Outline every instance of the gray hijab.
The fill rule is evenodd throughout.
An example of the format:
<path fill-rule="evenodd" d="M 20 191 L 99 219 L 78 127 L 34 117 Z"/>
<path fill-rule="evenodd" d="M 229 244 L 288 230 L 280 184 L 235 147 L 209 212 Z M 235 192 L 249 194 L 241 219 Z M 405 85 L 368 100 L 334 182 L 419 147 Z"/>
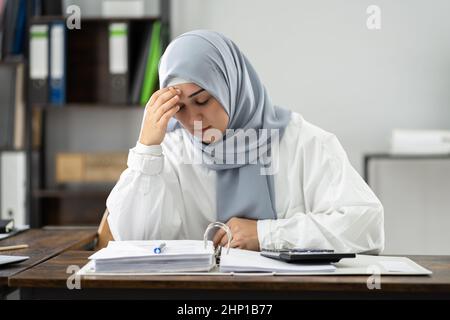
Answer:
<path fill-rule="evenodd" d="M 204 165 L 217 172 L 216 193 L 217 219 L 222 222 L 226 222 L 233 217 L 238 217 L 257 220 L 277 218 L 275 202 L 275 192 L 273 184 L 273 175 L 261 175 L 262 163 L 253 157 L 256 153 L 261 158 L 261 153 L 254 150 L 266 150 L 266 155 L 271 153 L 272 134 L 260 134 L 258 129 L 278 129 L 280 140 L 292 114 L 289 110 L 274 106 L 256 72 L 251 64 L 234 42 L 219 33 L 206 30 L 195 30 L 181 35 L 174 39 L 167 48 L 159 63 L 160 88 L 164 88 L 175 78 L 181 78 L 193 83 L 206 90 L 223 106 L 229 117 L 228 129 L 234 129 L 234 132 L 227 132 L 222 139 L 209 145 L 197 142 L 194 136 L 190 135 L 194 147 L 199 149 L 207 160 Z M 240 145 L 236 148 L 228 148 L 230 140 L 244 134 L 249 128 L 258 131 L 257 144 Z M 245 155 L 245 163 L 225 163 L 225 158 Z M 169 132 L 182 127 L 173 117 L 168 127 Z"/>

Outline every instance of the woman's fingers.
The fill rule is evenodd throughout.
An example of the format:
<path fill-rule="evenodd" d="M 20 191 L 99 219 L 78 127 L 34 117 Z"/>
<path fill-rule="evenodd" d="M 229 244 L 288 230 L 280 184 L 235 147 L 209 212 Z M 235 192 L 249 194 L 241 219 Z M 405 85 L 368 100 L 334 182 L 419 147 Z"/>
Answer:
<path fill-rule="evenodd" d="M 177 104 L 179 98 L 178 95 L 182 92 L 177 89 L 172 87 L 168 88 L 164 88 L 154 93 L 147 104 L 145 109 L 143 122 L 141 128 L 139 140 L 142 144 L 149 145 L 156 145 L 161 144 L 165 136 L 168 122 L 173 115 L 179 110 L 179 106 Z"/>
<path fill-rule="evenodd" d="M 226 233 L 223 229 L 219 229 L 215 234 L 213 238 L 213 242 L 215 247 L 220 244 L 220 243 L 222 239 Z"/>
<path fill-rule="evenodd" d="M 223 247 L 227 247 L 228 241 L 229 241 L 228 237 L 226 233 L 223 229 L 220 229 L 216 234 L 213 239 L 214 246 L 216 247 L 219 245 Z M 230 247 L 235 247 L 236 245 L 235 241 L 232 239 L 230 239 Z"/>
<path fill-rule="evenodd" d="M 151 106 L 156 102 L 157 98 L 166 92 L 169 91 L 169 88 L 163 88 L 153 93 L 148 103 L 147 102 L 147 106 Z"/>
<path fill-rule="evenodd" d="M 226 248 L 228 244 L 228 238 L 225 234 L 225 236 L 223 236 L 219 243 L 219 245 Z M 234 248 L 239 247 L 240 244 L 241 243 L 233 239 L 231 239 L 230 244 L 230 248 Z"/>
<path fill-rule="evenodd" d="M 169 88 L 169 90 L 160 95 L 156 100 L 156 102 L 151 106 L 152 110 L 154 113 L 158 111 L 159 107 L 160 108 L 167 102 L 174 97 L 178 97 L 178 92 L 173 88 Z"/>
<path fill-rule="evenodd" d="M 220 246 L 225 247 L 227 246 L 228 242 L 228 238 L 225 234 L 220 241 Z"/>
<path fill-rule="evenodd" d="M 148 103 L 146 104 L 150 106 L 155 104 L 158 98 L 162 96 L 164 94 L 168 92 L 171 92 L 175 94 L 180 94 L 181 92 L 178 88 L 170 87 L 165 87 L 153 93 Z"/>
<path fill-rule="evenodd" d="M 166 128 L 169 121 L 171 117 L 172 117 L 178 112 L 180 107 L 178 106 L 176 106 L 172 108 L 165 113 L 164 114 L 159 121 L 163 124 L 165 128 Z"/>
<path fill-rule="evenodd" d="M 177 102 L 178 104 L 179 99 L 180 98 L 176 95 L 169 100 L 158 108 L 154 113 L 155 119 L 156 122 L 160 120 L 167 112 L 175 107 L 178 107 Z"/>

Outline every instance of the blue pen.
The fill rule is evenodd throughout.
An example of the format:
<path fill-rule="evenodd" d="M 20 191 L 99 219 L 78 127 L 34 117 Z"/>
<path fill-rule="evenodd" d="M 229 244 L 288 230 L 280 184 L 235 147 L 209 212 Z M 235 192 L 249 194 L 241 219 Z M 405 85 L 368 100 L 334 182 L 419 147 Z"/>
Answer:
<path fill-rule="evenodd" d="M 154 253 L 157 254 L 163 253 L 162 252 L 166 245 L 166 243 L 161 243 L 158 247 L 154 248 Z"/>

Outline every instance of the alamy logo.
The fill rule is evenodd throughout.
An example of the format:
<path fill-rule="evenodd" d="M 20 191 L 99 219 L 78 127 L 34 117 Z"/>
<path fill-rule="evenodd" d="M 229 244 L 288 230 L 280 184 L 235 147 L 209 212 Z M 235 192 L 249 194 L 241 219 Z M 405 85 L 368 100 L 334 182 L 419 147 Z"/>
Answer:
<path fill-rule="evenodd" d="M 268 129 L 264 128 L 260 129 L 227 129 L 224 135 L 220 130 L 212 128 L 204 131 L 202 121 L 194 121 L 194 128 L 193 139 L 195 147 L 186 150 L 182 150 L 184 164 L 204 164 L 208 166 L 223 165 L 228 165 L 231 167 L 237 167 L 250 164 L 256 165 L 260 165 L 260 175 L 272 175 L 278 173 L 279 157 L 279 148 L 280 136 L 279 129 Z M 205 145 L 204 141 L 211 141 Z"/>
<path fill-rule="evenodd" d="M 375 5 L 369 5 L 371 6 L 367 7 L 366 12 L 369 16 L 367 18 L 366 25 L 369 30 L 380 30 L 381 28 L 381 10 L 379 6 Z"/>
<path fill-rule="evenodd" d="M 69 290 L 75 290 L 73 289 L 80 290 L 81 288 L 81 279 L 79 273 L 78 275 L 78 271 L 80 271 L 80 267 L 76 265 L 71 265 L 67 267 L 66 272 L 66 273 L 71 275 L 67 278 L 66 285 Z"/>
<path fill-rule="evenodd" d="M 75 5 L 71 5 L 67 7 L 66 12 L 67 14 L 66 25 L 69 30 L 73 30 L 75 29 L 80 30 L 81 28 L 81 9 L 79 6 Z"/>
<path fill-rule="evenodd" d="M 369 265 L 367 269 L 367 274 L 371 274 L 368 278 L 366 283 L 369 290 L 380 290 L 381 288 L 381 272 L 380 268 L 376 265 Z"/>

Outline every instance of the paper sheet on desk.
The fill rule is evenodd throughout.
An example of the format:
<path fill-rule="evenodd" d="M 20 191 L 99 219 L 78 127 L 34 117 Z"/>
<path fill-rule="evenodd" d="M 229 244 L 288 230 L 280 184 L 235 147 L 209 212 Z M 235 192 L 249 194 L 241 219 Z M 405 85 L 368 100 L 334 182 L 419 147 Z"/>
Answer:
<path fill-rule="evenodd" d="M 333 264 L 318 264 L 314 265 L 308 264 L 299 264 L 289 263 L 261 256 L 259 252 L 230 248 L 228 255 L 226 249 L 222 249 L 222 252 L 220 262 L 220 272 L 264 272 L 287 273 L 299 273 L 322 272 L 334 272 L 336 268 Z"/>
<path fill-rule="evenodd" d="M 147 257 L 152 256 L 156 258 L 161 256 L 165 259 L 169 256 L 175 256 L 179 258 L 189 258 L 213 254 L 212 242 L 208 242 L 207 248 L 204 248 L 203 241 L 195 240 L 169 240 L 165 241 L 159 240 L 157 241 L 110 241 L 107 247 L 97 252 L 89 257 L 90 260 L 126 259 L 134 257 Z M 166 242 L 166 249 L 163 254 L 155 254 L 152 250 L 162 242 Z"/>
<path fill-rule="evenodd" d="M 394 276 L 398 275 L 405 276 L 412 275 L 416 276 L 423 275 L 430 275 L 433 273 L 429 270 L 424 268 L 413 261 L 405 257 L 377 256 L 357 255 L 355 259 L 342 259 L 340 263 L 334 264 L 336 268 L 334 272 L 324 271 L 274 273 L 270 272 L 245 272 L 241 273 L 227 272 L 220 272 L 217 267 L 208 272 L 189 272 L 167 273 L 102 273 L 94 272 L 92 261 L 83 267 L 77 274 L 84 276 L 94 275 L 97 276 L 133 276 L 176 275 L 198 275 L 221 276 L 225 275 L 246 276 L 269 276 L 276 275 L 291 276 L 314 275 L 332 276 L 345 275 L 371 275 L 375 273 L 382 275 L 390 275 Z"/>
<path fill-rule="evenodd" d="M 391 272 L 410 273 L 415 271 L 415 269 L 406 262 L 404 261 L 380 261 L 379 263 L 386 271 Z"/>
<path fill-rule="evenodd" d="M 173 271 L 163 273 L 169 275 L 204 274 L 212 275 L 215 274 L 221 275 L 225 274 L 238 273 L 247 275 L 252 274 L 260 275 L 278 273 L 302 274 L 305 273 L 317 272 L 332 273 L 337 268 L 330 264 L 308 265 L 293 264 L 280 261 L 261 256 L 259 252 L 237 249 L 231 249 L 227 255 L 227 249 L 222 250 L 220 269 L 211 270 L 210 272 L 179 272 Z M 157 272 L 134 272 L 131 270 L 126 270 L 129 272 L 115 272 L 114 268 L 108 268 L 108 272 L 103 272 L 99 267 L 98 260 L 113 260 L 110 262 L 114 264 L 114 260 L 124 258 L 131 258 L 136 262 L 141 255 L 148 256 L 150 250 L 141 248 L 135 245 L 129 246 L 129 244 L 117 244 L 115 249 L 112 243 L 108 246 L 109 250 L 104 249 L 95 254 L 90 257 L 92 261 L 81 270 L 79 274 L 87 275 L 91 274 L 120 275 L 131 274 L 135 275 L 164 274 Z M 132 262 L 129 268 L 135 268 Z M 185 260 L 186 267 L 190 260 Z M 169 266 L 167 264 L 168 269 L 175 269 Z M 167 247 L 171 247 L 170 242 Z M 149 245 L 144 243 L 143 245 Z"/>
<path fill-rule="evenodd" d="M 421 266 L 410 259 L 405 257 L 381 256 L 357 255 L 356 259 L 343 259 L 338 263 L 334 265 L 337 267 L 335 274 L 338 275 L 371 275 L 375 274 L 386 275 L 400 275 L 404 276 L 408 275 L 412 275 L 416 276 L 421 275 L 432 275 L 431 271 Z"/>
<path fill-rule="evenodd" d="M 28 230 L 30 227 L 27 225 L 19 225 L 15 227 L 14 230 L 8 233 L 0 233 L 0 240 L 8 238 L 13 236 L 21 232 Z"/>

